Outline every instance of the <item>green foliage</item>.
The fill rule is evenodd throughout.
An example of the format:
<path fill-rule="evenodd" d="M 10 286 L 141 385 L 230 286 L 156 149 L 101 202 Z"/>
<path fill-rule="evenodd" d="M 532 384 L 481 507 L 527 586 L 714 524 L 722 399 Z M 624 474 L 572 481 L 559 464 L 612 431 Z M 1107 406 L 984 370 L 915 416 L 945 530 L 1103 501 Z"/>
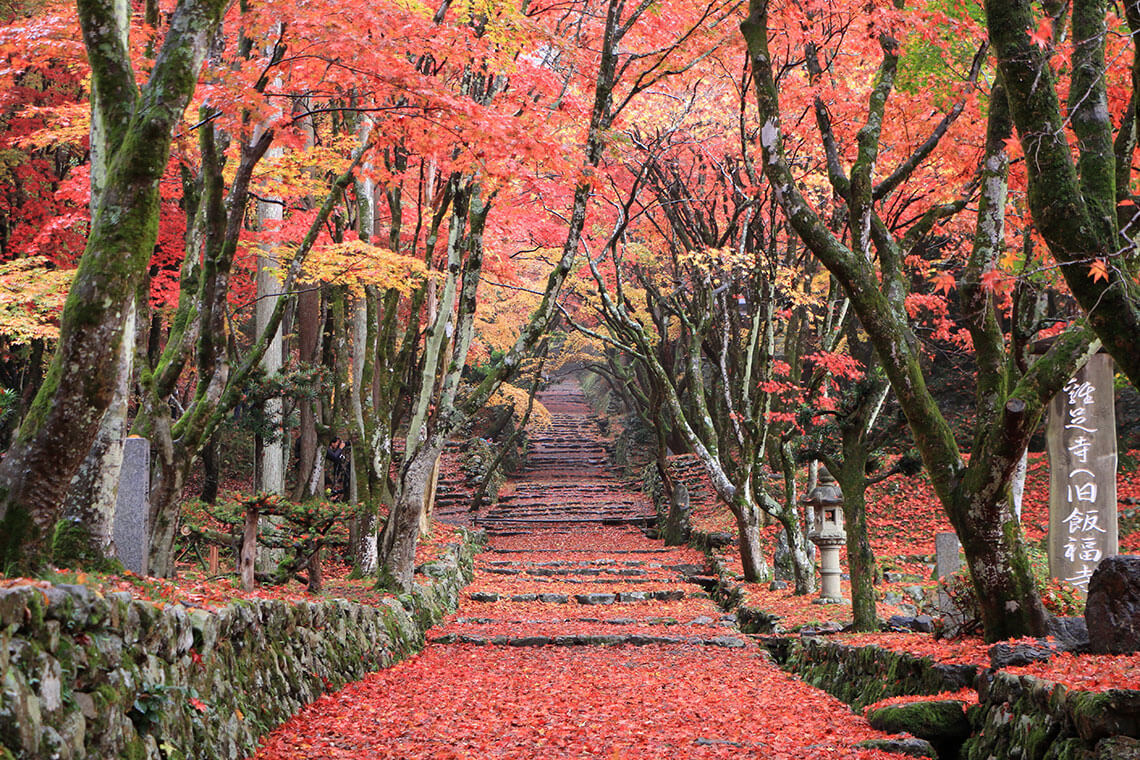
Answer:
<path fill-rule="evenodd" d="M 333 545 L 346 545 L 348 541 L 348 523 L 363 514 L 365 507 L 321 498 L 296 503 L 272 494 L 234 495 L 213 505 L 194 499 L 183 504 L 182 531 L 189 541 L 237 546 L 247 510 L 256 508 L 260 515 L 282 518 L 275 529 L 258 531 L 258 543 L 266 547 L 286 550 L 286 559 L 280 564 L 274 582 L 285 583 L 302 569 L 311 557 L 323 547 Z"/>
<path fill-rule="evenodd" d="M 51 555 L 53 564 L 58 567 L 77 568 L 98 572 L 109 571 L 118 563 L 109 559 L 92 545 L 90 533 L 86 525 L 77 520 L 64 518 L 56 523 L 51 540 Z"/>
<path fill-rule="evenodd" d="M 284 368 L 279 372 L 267 376 L 258 368 L 251 377 L 242 398 L 242 414 L 236 418 L 239 427 L 261 437 L 265 443 L 275 443 L 282 437 L 283 431 L 298 426 L 297 411 L 300 402 L 329 397 L 332 391 L 326 368 L 317 364 L 299 363 Z M 265 402 L 277 398 L 284 399 L 284 425 L 268 418 L 265 413 Z"/>
<path fill-rule="evenodd" d="M 463 380 L 477 386 L 491 373 L 507 354 L 507 351 L 499 349 L 492 348 L 489 353 L 487 360 L 483 363 L 476 366 L 465 366 L 463 370 Z"/>
<path fill-rule="evenodd" d="M 907 37 L 905 41 L 905 53 L 899 61 L 896 88 L 903 93 L 912 93 L 925 90 L 941 94 L 942 107 L 949 108 L 958 97 L 955 88 L 967 78 L 973 57 L 977 51 L 977 40 L 964 36 L 942 25 L 934 24 Z M 944 14 L 951 19 L 972 21 L 984 30 L 985 16 L 982 4 L 973 0 L 931 0 L 924 6 L 927 12 Z"/>
<path fill-rule="evenodd" d="M 19 398 L 15 390 L 7 388 L 0 387 L 0 427 L 2 427 L 15 417 Z"/>

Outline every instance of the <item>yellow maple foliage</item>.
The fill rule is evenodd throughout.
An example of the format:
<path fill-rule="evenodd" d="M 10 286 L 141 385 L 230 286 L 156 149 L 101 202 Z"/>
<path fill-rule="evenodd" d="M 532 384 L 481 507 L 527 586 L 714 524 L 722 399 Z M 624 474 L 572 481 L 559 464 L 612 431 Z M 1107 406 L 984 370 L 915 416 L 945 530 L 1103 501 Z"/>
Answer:
<path fill-rule="evenodd" d="M 28 344 L 37 339 L 55 341 L 60 333 L 58 321 L 74 275 L 74 270 L 62 270 L 55 267 L 45 256 L 35 256 L 0 263 L 0 338 L 14 345 Z"/>
<path fill-rule="evenodd" d="M 528 390 L 504 382 L 491 396 L 488 402 L 488 406 L 499 406 L 510 405 L 516 418 L 520 419 L 525 414 L 530 395 Z M 552 415 L 542 403 L 536 399 L 533 404 L 530 417 L 527 426 L 528 431 L 533 431 L 546 429 L 552 425 Z"/>
<path fill-rule="evenodd" d="M 394 289 L 404 294 L 414 291 L 429 274 L 425 263 L 418 258 L 402 255 L 383 247 L 372 245 L 357 239 L 315 247 L 305 259 L 300 280 L 307 283 L 324 282 L 348 285 L 351 291 L 358 294 L 362 292 L 365 285 L 373 285 L 383 290 Z M 294 255 L 291 249 L 278 249 L 283 266 Z"/>

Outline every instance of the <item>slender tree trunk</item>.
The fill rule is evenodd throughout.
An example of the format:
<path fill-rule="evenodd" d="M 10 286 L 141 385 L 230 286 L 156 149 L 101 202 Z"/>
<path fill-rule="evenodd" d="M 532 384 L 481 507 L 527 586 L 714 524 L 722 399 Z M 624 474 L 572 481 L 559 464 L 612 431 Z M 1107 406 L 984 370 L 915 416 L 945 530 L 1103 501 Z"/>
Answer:
<path fill-rule="evenodd" d="M 266 432 L 258 452 L 258 470 L 260 477 L 254 490 L 281 495 L 285 492 L 284 463 L 285 433 L 283 426 L 283 400 L 278 396 L 264 401 L 264 419 L 271 429 Z M 278 277 L 279 262 L 267 247 L 257 255 L 257 297 L 255 309 L 255 328 L 257 336 L 264 333 L 281 296 L 281 283 Z M 283 362 L 283 345 L 281 329 L 278 327 L 271 336 L 260 363 L 266 378 L 280 372 Z M 279 225 L 283 218 L 283 206 L 269 199 L 257 203 L 258 225 L 263 230 Z M 283 155 L 283 149 L 273 148 L 268 151 L 269 157 Z"/>
<path fill-rule="evenodd" d="M 844 457 L 842 466 L 835 475 L 843 494 L 843 510 L 845 526 L 848 567 L 851 580 L 851 595 L 853 619 L 853 629 L 857 631 L 877 631 L 879 626 L 876 608 L 876 595 L 874 585 L 876 571 L 874 555 L 870 544 L 865 502 L 865 471 L 867 456 L 865 447 L 853 441 L 844 440 Z M 852 435 L 846 437 L 859 436 L 858 431 L 851 431 Z"/>
<path fill-rule="evenodd" d="M 319 469 L 317 425 L 322 416 L 321 410 L 324 400 L 318 396 L 311 399 L 302 399 L 300 403 L 298 454 L 296 458 L 296 480 L 292 496 L 297 501 L 319 495 L 322 491 L 320 480 L 314 474 Z M 299 293 L 297 301 L 297 328 L 299 361 L 312 366 L 320 357 L 320 341 L 322 333 L 321 306 L 321 291 L 315 288 L 308 288 Z"/>
<path fill-rule="evenodd" d="M 203 484 L 200 498 L 205 502 L 211 504 L 215 503 L 218 495 L 221 474 L 220 449 L 220 438 L 219 434 L 214 434 L 202 449 Z"/>
<path fill-rule="evenodd" d="M 771 569 L 766 563 L 760 538 L 761 511 L 753 501 L 739 494 L 735 497 L 732 511 L 736 519 L 738 530 L 738 543 L 745 580 L 749 582 L 763 582 L 771 579 Z"/>
<path fill-rule="evenodd" d="M 257 555 L 257 539 L 259 524 L 259 510 L 253 507 L 248 507 L 245 516 L 243 528 L 242 541 L 239 563 L 239 570 L 242 589 L 246 591 L 252 591 L 255 585 L 255 570 Z"/>

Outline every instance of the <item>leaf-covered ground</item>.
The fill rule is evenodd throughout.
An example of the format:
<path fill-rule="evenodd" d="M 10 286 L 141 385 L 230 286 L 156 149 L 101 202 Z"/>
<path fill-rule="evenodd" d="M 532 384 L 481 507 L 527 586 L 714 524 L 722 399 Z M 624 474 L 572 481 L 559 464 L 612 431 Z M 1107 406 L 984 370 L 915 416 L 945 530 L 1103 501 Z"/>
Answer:
<path fill-rule="evenodd" d="M 881 568 L 898 573 L 902 579 L 878 584 L 881 597 L 890 594 L 909 603 L 913 601 L 907 594 L 916 591 L 928 597 L 934 588 L 933 571 L 934 535 L 951 529 L 925 475 L 906 478 L 896 477 L 870 488 L 867 497 L 872 546 Z M 1011 668 L 1010 672 L 1033 675 L 1080 689 L 1096 691 L 1112 688 L 1140 689 L 1140 655 L 1121 656 L 1064 654 L 1031 666 Z M 920 633 L 872 633 L 868 634 L 839 634 L 836 639 L 850 644 L 868 644 L 928 657 L 940 663 L 962 663 L 989 667 L 989 645 L 976 635 L 947 640 Z M 742 584 L 745 604 L 780 616 L 784 627 L 791 629 L 828 622 L 847 624 L 851 618 L 849 605 L 812 605 L 812 597 L 796 596 L 789 590 L 771 590 L 767 584 Z M 1131 451 L 1121 457 L 1117 483 L 1121 553 L 1140 553 L 1140 452 Z M 1043 454 L 1030 455 L 1023 505 L 1022 522 L 1029 545 L 1043 550 L 1048 528 L 1048 460 Z M 683 460 L 674 465 L 686 472 L 694 507 L 693 525 L 703 531 L 731 530 L 733 517 L 689 463 Z M 733 546 L 717 552 L 731 572 L 740 573 L 739 555 Z M 881 620 L 908 610 L 880 601 L 876 607 Z M 772 525 L 763 532 L 770 557 L 778 528 Z M 846 566 L 845 550 L 840 559 Z"/>
<path fill-rule="evenodd" d="M 862 740 L 886 737 L 833 698 L 785 674 L 716 605 L 701 585 L 710 571 L 702 554 L 688 548 L 668 548 L 633 527 L 600 525 L 636 519 L 623 496 L 625 487 L 601 470 L 598 453 L 580 439 L 584 413 L 558 413 L 568 405 L 553 403 L 554 430 L 533 442 L 532 461 L 558 461 L 560 451 L 573 466 L 560 465 L 557 476 L 531 473 L 532 487 L 514 493 L 547 493 L 545 500 L 518 500 L 515 519 L 503 504 L 492 513 L 490 548 L 476 559 L 476 578 L 464 593 L 457 611 L 429 634 L 427 647 L 420 655 L 318 700 L 268 737 L 256 757 L 260 760 L 324 758 L 481 759 L 487 758 L 612 760 L 662 757 L 887 760 L 896 756 L 855 746 Z M 565 482 L 588 482 L 593 498 L 565 498 Z"/>
<path fill-rule="evenodd" d="M 757 650 L 735 651 L 697 647 L 484 647 L 468 645 L 432 645 L 417 657 L 318 700 L 273 735 L 256 756 L 262 760 L 300 760 L 310 758 L 433 758 L 575 759 L 748 758 L 815 760 L 838 758 L 885 760 L 895 757 L 884 752 L 854 749 L 855 742 L 882 735 L 834 699 L 785 675 Z"/>
<path fill-rule="evenodd" d="M 60 569 L 44 579 L 13 577 L 0 577 L 0 587 L 27 585 L 46 587 L 54 583 L 77 583 L 88 586 L 102 594 L 124 590 L 136 598 L 149 600 L 160 606 L 177 603 L 187 607 L 217 609 L 237 600 L 259 598 L 292 601 L 315 601 L 338 598 L 369 604 L 377 604 L 381 599 L 393 597 L 392 593 L 375 589 L 375 579 L 351 577 L 352 567 L 340 557 L 326 557 L 321 566 L 324 580 L 322 591 L 318 594 L 308 593 L 305 584 L 295 580 L 283 585 L 263 585 L 244 592 L 232 566 L 219 568 L 219 576 L 211 576 L 198 565 L 180 564 L 178 579 L 144 577 L 128 572 L 113 574 L 82 572 Z M 460 540 L 455 526 L 437 522 L 430 533 L 417 547 L 417 566 L 442 556 L 449 546 Z"/>
<path fill-rule="evenodd" d="M 465 593 L 458 611 L 428 636 L 432 642 L 420 655 L 318 700 L 269 737 L 256 757 L 262 760 L 299 760 L 303 758 L 511 758 L 650 759 L 672 755 L 688 758 L 841 758 L 887 760 L 892 754 L 855 747 L 861 740 L 884 737 L 837 700 L 783 673 L 755 643 L 741 635 L 699 586 L 684 582 L 682 570 L 703 565 L 703 557 L 690 549 L 669 549 L 630 530 L 613 529 L 576 536 L 558 533 L 535 534 L 527 543 L 513 537 L 492 540 L 491 550 L 477 559 L 477 580 Z M 683 599 L 586 604 L 573 596 L 617 592 L 613 586 L 596 584 L 594 575 L 569 575 L 583 584 L 565 583 L 567 602 L 511 601 L 532 571 L 601 569 L 634 568 L 669 577 L 668 588 L 685 590 Z M 626 644 L 557 646 L 558 637 L 609 635 Z M 637 645 L 638 637 L 677 636 L 688 643 Z M 463 636 L 479 638 L 484 644 L 444 643 Z M 501 594 L 494 603 L 471 600 L 489 592 Z M 492 572 L 504 568 L 521 571 L 522 577 Z M 540 548 L 531 553 L 518 549 L 523 542 Z M 494 645 L 496 635 L 508 641 Z"/>

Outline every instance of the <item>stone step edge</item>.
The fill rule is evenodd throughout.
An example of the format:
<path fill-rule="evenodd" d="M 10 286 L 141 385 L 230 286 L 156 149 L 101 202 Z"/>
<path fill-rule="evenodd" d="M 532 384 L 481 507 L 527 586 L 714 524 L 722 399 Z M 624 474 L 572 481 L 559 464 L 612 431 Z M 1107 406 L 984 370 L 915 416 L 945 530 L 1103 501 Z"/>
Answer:
<path fill-rule="evenodd" d="M 532 620 L 479 617 L 459 617 L 449 620 L 447 624 L 492 625 L 534 625 L 587 624 L 623 626 L 628 625 L 665 625 L 679 627 L 695 626 L 731 628 L 735 632 L 739 634 L 735 619 L 730 616 L 717 618 L 709 616 L 699 616 L 693 620 L 685 622 L 669 617 L 652 617 L 640 619 L 630 618 L 616 618 L 608 619 L 587 617 L 567 619 L 543 620 Z"/>
<path fill-rule="evenodd" d="M 636 646 L 657 645 L 691 645 L 726 648 L 743 649 L 753 645 L 745 637 L 727 636 L 709 638 L 672 636 L 654 636 L 638 634 L 619 635 L 599 634 L 543 636 L 535 635 L 516 637 L 501 635 L 487 637 L 468 634 L 444 634 L 434 637 L 429 635 L 429 641 L 434 644 L 468 644 L 489 646 L 539 647 L 546 646 L 607 646 L 630 645 Z"/>
<path fill-rule="evenodd" d="M 476 591 L 467 593 L 468 600 L 475 602 L 497 602 L 501 601 L 520 602 L 542 602 L 556 604 L 570 604 L 572 598 L 574 603 L 588 605 L 606 605 L 618 603 L 632 603 L 650 601 L 678 601 L 686 598 L 709 599 L 708 593 L 701 591 L 666 590 L 668 591 L 599 593 L 588 594 L 528 593 L 509 595 Z"/>

